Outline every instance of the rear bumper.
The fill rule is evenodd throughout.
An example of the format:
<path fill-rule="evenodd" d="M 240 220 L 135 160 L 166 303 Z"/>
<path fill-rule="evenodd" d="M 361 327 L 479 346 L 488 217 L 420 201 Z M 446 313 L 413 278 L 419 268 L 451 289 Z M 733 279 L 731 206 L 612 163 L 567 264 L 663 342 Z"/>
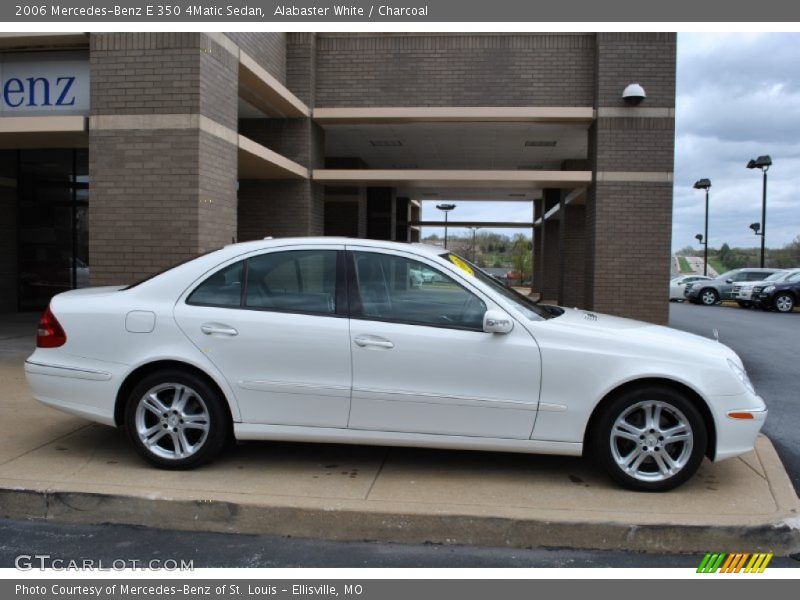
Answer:
<path fill-rule="evenodd" d="M 44 404 L 71 414 L 107 425 L 114 425 L 114 409 L 117 387 L 115 375 L 111 370 L 92 366 L 78 366 L 43 360 L 35 354 L 26 360 L 24 368 L 27 382 L 35 399 Z"/>

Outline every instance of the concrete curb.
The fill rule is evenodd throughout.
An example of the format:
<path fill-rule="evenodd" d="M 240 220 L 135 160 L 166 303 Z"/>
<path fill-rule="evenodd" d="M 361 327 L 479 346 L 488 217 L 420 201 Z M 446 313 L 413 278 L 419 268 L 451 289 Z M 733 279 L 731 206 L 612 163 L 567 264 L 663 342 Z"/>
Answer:
<path fill-rule="evenodd" d="M 726 526 L 656 524 L 634 525 L 611 522 L 573 522 L 466 515 L 446 515 L 273 506 L 241 504 L 222 501 L 156 499 L 131 496 L 76 492 L 1 489 L 0 494 L 0 517 L 14 519 L 42 520 L 76 524 L 122 524 L 181 530 L 257 534 L 345 541 L 379 541 L 383 542 L 455 544 L 521 548 L 536 547 L 556 547 L 580 549 L 625 550 L 664 553 L 700 553 L 708 551 L 770 551 L 781 557 L 800 552 L 800 518 L 786 519 L 772 523 Z"/>

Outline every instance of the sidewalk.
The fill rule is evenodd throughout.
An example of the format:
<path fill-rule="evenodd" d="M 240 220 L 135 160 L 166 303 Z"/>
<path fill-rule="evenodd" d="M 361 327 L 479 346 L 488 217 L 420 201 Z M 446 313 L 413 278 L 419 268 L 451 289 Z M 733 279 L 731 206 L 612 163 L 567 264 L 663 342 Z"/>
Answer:
<path fill-rule="evenodd" d="M 188 530 L 254 533 L 341 540 L 372 540 L 519 547 L 542 546 L 637 550 L 658 552 L 769 551 L 785 555 L 799 550 L 800 503 L 772 446 L 764 436 L 759 439 L 756 453 L 717 464 L 704 463 L 696 477 L 682 488 L 666 494 L 639 494 L 619 489 L 595 468 L 575 458 L 394 448 L 255 442 L 233 448 L 208 467 L 189 472 L 168 472 L 148 467 L 134 454 L 122 432 L 58 413 L 31 400 L 24 382 L 21 351 L 30 338 L 0 339 L 0 348 L 13 345 L 17 351 L 0 352 L 0 517 L 80 523 L 120 523 Z"/>

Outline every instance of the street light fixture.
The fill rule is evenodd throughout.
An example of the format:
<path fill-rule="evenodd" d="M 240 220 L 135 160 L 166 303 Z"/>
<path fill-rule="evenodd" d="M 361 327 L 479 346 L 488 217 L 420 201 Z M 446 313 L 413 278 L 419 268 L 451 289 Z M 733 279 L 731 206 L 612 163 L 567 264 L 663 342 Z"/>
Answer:
<path fill-rule="evenodd" d="M 445 217 L 444 240 L 444 248 L 447 249 L 448 233 L 448 213 L 456 208 L 456 204 L 448 203 L 437 204 L 436 208 L 444 212 Z"/>
<path fill-rule="evenodd" d="M 704 276 L 707 276 L 708 250 L 708 232 L 709 210 L 709 190 L 711 186 L 710 179 L 704 178 L 695 182 L 694 189 L 705 190 L 705 232 L 703 236 L 698 235 L 696 237 L 701 244 L 704 244 Z"/>
<path fill-rule="evenodd" d="M 767 178 L 767 172 L 772 164 L 772 158 L 768 155 L 763 155 L 755 159 L 751 159 L 746 165 L 748 169 L 761 169 L 763 176 L 762 199 L 762 218 L 760 223 L 754 223 L 750 225 L 756 235 L 761 235 L 761 246 L 760 265 L 763 269 L 765 265 L 765 241 L 766 219 Z"/>

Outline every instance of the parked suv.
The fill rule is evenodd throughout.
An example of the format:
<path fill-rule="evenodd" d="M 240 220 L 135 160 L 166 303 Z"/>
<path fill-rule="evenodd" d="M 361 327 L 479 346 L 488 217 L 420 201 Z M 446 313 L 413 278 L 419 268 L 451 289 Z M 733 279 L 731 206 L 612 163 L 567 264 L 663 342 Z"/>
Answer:
<path fill-rule="evenodd" d="M 684 296 L 692 303 L 710 306 L 724 300 L 734 300 L 733 287 L 736 282 L 761 281 L 780 270 L 772 268 L 741 268 L 729 271 L 712 280 L 696 282 L 685 287 Z"/>
<path fill-rule="evenodd" d="M 765 282 L 754 287 L 752 298 L 756 305 L 766 310 L 773 309 L 783 313 L 792 312 L 794 308 L 800 300 L 800 269 L 795 269 L 787 277 L 780 281 L 772 282 Z"/>
<path fill-rule="evenodd" d="M 752 294 L 755 287 L 760 286 L 762 290 L 768 284 L 784 280 L 794 272 L 790 270 L 780 270 L 762 281 L 748 282 L 739 282 L 734 284 L 733 291 L 734 297 L 741 308 L 748 308 L 753 305 L 753 301 Z"/>

